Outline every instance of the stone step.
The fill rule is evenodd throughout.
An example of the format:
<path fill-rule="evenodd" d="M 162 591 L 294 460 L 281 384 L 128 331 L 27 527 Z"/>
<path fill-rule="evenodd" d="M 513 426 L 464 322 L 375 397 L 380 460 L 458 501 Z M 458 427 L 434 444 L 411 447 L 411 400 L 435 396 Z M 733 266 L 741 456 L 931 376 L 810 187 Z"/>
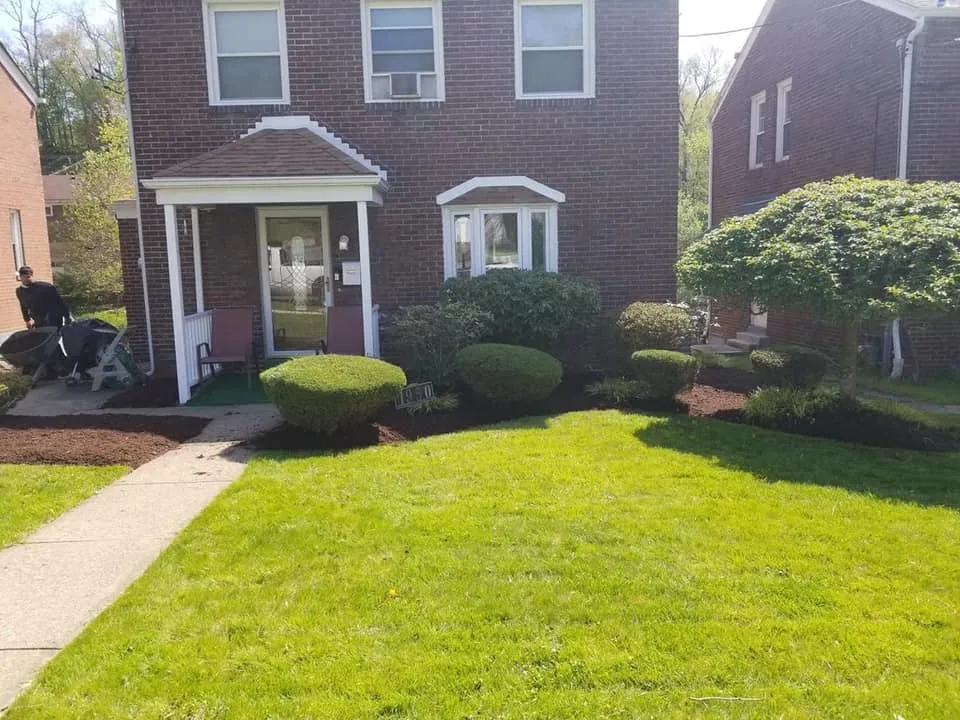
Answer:
<path fill-rule="evenodd" d="M 762 347 L 769 344 L 769 339 L 765 334 L 749 331 L 745 332 L 737 332 L 736 340 L 752 347 Z"/>
<path fill-rule="evenodd" d="M 691 352 L 702 352 L 730 356 L 737 356 L 746 354 L 744 350 L 726 343 L 717 343 L 713 342 L 711 343 L 691 346 Z"/>
<path fill-rule="evenodd" d="M 759 347 L 760 345 L 738 339 L 728 339 L 727 344 L 740 350 L 745 353 L 751 352 Z"/>

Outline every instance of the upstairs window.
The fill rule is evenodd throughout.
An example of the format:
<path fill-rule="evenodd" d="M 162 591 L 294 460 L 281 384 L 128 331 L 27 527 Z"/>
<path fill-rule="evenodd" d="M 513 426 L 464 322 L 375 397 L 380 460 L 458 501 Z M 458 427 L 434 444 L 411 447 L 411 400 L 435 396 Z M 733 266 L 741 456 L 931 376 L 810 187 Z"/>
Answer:
<path fill-rule="evenodd" d="M 753 96 L 751 103 L 751 110 L 749 158 L 749 166 L 751 170 L 763 167 L 766 118 L 766 92 Z"/>
<path fill-rule="evenodd" d="M 515 0 L 516 92 L 518 98 L 557 97 L 570 97 L 574 98 L 593 97 L 595 81 L 594 72 L 594 0 Z"/>
<path fill-rule="evenodd" d="M 778 84 L 777 123 L 776 162 L 782 162 L 790 159 L 792 148 L 792 123 L 790 102 L 792 87 L 792 78 Z"/>
<path fill-rule="evenodd" d="M 235 0 L 228 2 L 205 0 L 205 22 L 209 92 L 211 105 L 285 104 L 289 102 L 288 74 L 284 10 L 281 0 L 263 1 Z"/>
<path fill-rule="evenodd" d="M 365 0 L 363 11 L 363 36 L 366 102 L 398 102 L 442 100 L 444 95 L 443 79 L 442 18 L 439 0 Z"/>

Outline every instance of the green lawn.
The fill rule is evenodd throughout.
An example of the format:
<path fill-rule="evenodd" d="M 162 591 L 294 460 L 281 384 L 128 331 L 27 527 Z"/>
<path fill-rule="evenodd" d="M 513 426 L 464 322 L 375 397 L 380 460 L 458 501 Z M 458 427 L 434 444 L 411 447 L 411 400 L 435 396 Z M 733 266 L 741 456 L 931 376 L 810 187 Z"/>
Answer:
<path fill-rule="evenodd" d="M 859 378 L 860 387 L 900 397 L 934 404 L 947 405 L 960 405 L 960 378 L 952 377 L 943 377 L 927 379 L 920 383 L 916 383 L 909 379 L 894 382 L 887 379 L 869 376 Z"/>
<path fill-rule="evenodd" d="M 715 421 L 649 417 L 608 411 L 576 414 L 335 455 L 262 457 L 192 524 L 135 585 L 44 670 L 37 684 L 12 707 L 6 720 L 74 718 L 592 718 L 960 718 L 960 457 L 888 452 L 784 435 Z M 731 702 L 695 698 L 750 698 Z"/>
<path fill-rule="evenodd" d="M 34 465 L 0 465 L 0 548 L 18 541 L 31 532 L 89 497 L 127 472 L 127 467 L 89 467 Z"/>
<path fill-rule="evenodd" d="M 121 307 L 119 308 L 112 308 L 95 311 L 85 314 L 79 319 L 96 318 L 100 319 L 110 324 L 119 329 L 123 329 L 127 327 L 127 316 L 125 308 Z"/>

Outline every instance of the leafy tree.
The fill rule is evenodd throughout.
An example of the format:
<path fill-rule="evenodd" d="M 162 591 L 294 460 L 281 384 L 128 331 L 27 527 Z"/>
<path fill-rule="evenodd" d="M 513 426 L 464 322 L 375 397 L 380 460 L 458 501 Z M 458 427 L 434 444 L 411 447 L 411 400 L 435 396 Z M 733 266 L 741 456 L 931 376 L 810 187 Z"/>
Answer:
<path fill-rule="evenodd" d="M 715 298 L 726 298 L 768 306 L 804 305 L 838 324 L 841 330 L 841 357 L 845 372 L 844 390 L 851 394 L 855 391 L 860 325 L 867 320 L 890 320 L 904 314 L 937 314 L 960 309 L 960 183 L 919 183 L 845 177 L 811 184 L 781 196 L 753 215 L 729 219 L 686 251 L 677 264 L 678 277 L 689 286 Z"/>
<path fill-rule="evenodd" d="M 100 132 L 100 148 L 85 152 L 74 181 L 74 202 L 66 207 L 63 223 L 64 272 L 57 280 L 73 311 L 115 306 L 121 303 L 122 283 L 118 229 L 110 210 L 111 203 L 131 197 L 132 191 L 132 166 L 130 157 L 127 124 L 124 116 L 117 116 L 102 125 Z"/>

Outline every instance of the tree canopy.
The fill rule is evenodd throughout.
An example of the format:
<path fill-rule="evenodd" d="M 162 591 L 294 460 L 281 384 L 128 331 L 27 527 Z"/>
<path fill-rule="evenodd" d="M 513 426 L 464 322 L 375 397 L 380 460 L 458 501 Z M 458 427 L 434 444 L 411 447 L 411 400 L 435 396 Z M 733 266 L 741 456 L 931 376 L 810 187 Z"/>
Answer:
<path fill-rule="evenodd" d="M 857 322 L 870 319 L 891 319 L 903 314 L 931 314 L 960 309 L 960 182 L 909 183 L 905 181 L 845 177 L 811 184 L 781 196 L 753 215 L 729 219 L 687 250 L 676 265 L 681 281 L 711 297 L 753 301 L 763 306 L 804 305 L 837 322 Z"/>

